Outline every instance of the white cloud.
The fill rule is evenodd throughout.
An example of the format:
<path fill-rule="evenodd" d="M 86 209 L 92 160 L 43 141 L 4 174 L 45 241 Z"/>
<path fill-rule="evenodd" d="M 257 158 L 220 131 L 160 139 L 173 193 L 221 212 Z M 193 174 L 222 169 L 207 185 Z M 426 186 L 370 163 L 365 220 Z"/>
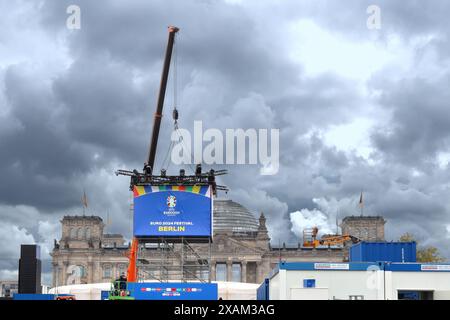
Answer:
<path fill-rule="evenodd" d="M 3 222 L 7 222 L 16 225 L 29 229 L 36 225 L 36 221 L 41 217 L 41 214 L 35 207 L 26 205 L 18 205 L 14 206 L 6 205 L 0 205 L 0 214 L 3 218 L 2 217 Z"/>
<path fill-rule="evenodd" d="M 243 3 L 243 0 L 224 0 L 225 3 L 232 4 L 239 4 L 239 5 Z"/>
<path fill-rule="evenodd" d="M 437 162 L 440 168 L 445 170 L 448 166 L 450 161 L 450 152 L 442 151 L 443 152 L 439 152 L 437 156 Z"/>
<path fill-rule="evenodd" d="M 38 228 L 38 233 L 40 237 L 39 244 L 41 248 L 41 255 L 42 259 L 51 259 L 50 254 L 53 248 L 54 244 L 54 239 L 59 239 L 61 231 L 61 225 L 58 220 L 53 222 L 47 221 L 39 221 Z"/>
<path fill-rule="evenodd" d="M 370 142 L 370 131 L 376 123 L 375 119 L 361 118 L 355 118 L 349 123 L 337 125 L 332 125 L 324 134 L 324 141 L 327 146 L 334 146 L 339 150 L 350 152 L 354 152 L 368 160 L 370 155 L 374 150 Z"/>
<path fill-rule="evenodd" d="M 129 177 L 117 176 L 113 174 L 114 170 L 126 167 L 117 163 L 111 163 L 107 168 L 103 168 L 89 174 L 84 182 L 87 187 L 86 192 L 88 200 L 88 207 L 86 211 L 86 215 L 96 215 L 102 217 L 106 225 L 108 214 L 110 219 L 110 224 L 106 226 L 105 231 L 109 233 L 122 233 L 127 239 L 131 239 L 132 229 L 132 213 L 130 210 L 130 205 L 132 202 L 132 194 L 129 190 Z M 81 201 L 80 206 L 76 213 L 80 215 L 81 207 Z"/>
<path fill-rule="evenodd" d="M 0 35 L 0 67 L 27 62 L 32 62 L 27 66 L 30 68 L 38 68 L 43 74 L 54 73 L 68 66 L 71 61 L 63 41 L 62 35 L 57 37 L 48 33 L 40 27 L 40 20 L 41 16 L 39 15 L 40 5 L 36 2 L 21 2 L 21 4 L 13 6 L 0 4 L 0 12 L 8 12 L 0 22 L 0 27 L 2 31 Z M 62 11 L 61 15 L 66 14 Z M 13 34 L 15 36 L 7 36 Z"/>
<path fill-rule="evenodd" d="M 320 234 L 329 234 L 333 233 L 328 216 L 319 210 L 315 209 L 311 210 L 307 209 L 300 209 L 302 210 L 290 213 L 290 217 L 292 225 L 291 231 L 301 239 L 302 239 L 304 230 L 309 228 L 318 227 Z"/>
<path fill-rule="evenodd" d="M 33 236 L 24 228 L 9 224 L 2 223 L 0 226 L 0 243 L 2 244 L 0 248 L 0 256 L 6 259 L 18 259 L 20 256 L 20 244 L 34 244 L 35 240 Z"/>
<path fill-rule="evenodd" d="M 278 198 L 271 196 L 265 191 L 254 188 L 250 188 L 246 189 L 237 189 L 230 192 L 231 199 L 245 206 L 253 213 L 257 215 L 257 219 L 262 211 L 267 219 L 267 223 L 266 223 L 272 242 L 276 243 L 279 241 L 287 241 L 289 234 L 286 232 L 289 225 L 289 220 L 287 220 L 286 215 L 288 208 L 287 204 L 279 200 Z"/>
<path fill-rule="evenodd" d="M 367 41 L 354 42 L 337 33 L 322 28 L 312 20 L 308 19 L 302 19 L 292 23 L 290 30 L 292 50 L 290 55 L 291 59 L 304 65 L 306 72 L 311 75 L 315 75 L 327 72 L 333 72 L 345 77 L 361 80 L 366 80 L 375 72 L 391 61 L 395 58 L 394 53 L 387 50 L 382 45 L 375 42 L 368 38 Z"/>
<path fill-rule="evenodd" d="M 311 209 L 304 208 L 289 214 L 292 225 L 291 231 L 301 239 L 303 236 L 303 230 L 314 227 L 318 227 L 320 235 L 327 234 L 334 234 L 339 231 L 335 220 L 340 219 L 344 216 L 354 214 L 356 208 L 355 199 L 345 198 L 338 200 L 332 197 L 330 198 L 316 198 L 312 199 L 313 203 L 318 207 Z"/>
<path fill-rule="evenodd" d="M 0 269 L 0 279 L 3 280 L 17 280 L 18 278 L 18 270 L 16 270 Z"/>

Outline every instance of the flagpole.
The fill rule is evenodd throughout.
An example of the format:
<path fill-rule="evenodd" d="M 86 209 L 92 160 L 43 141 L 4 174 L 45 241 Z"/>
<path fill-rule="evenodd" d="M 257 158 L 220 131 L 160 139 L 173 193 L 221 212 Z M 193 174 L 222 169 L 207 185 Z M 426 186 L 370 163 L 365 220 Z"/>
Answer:
<path fill-rule="evenodd" d="M 361 190 L 360 201 L 359 200 L 360 209 L 360 213 L 362 217 L 363 215 L 363 209 L 364 205 L 363 198 L 363 190 Z"/>
<path fill-rule="evenodd" d="M 340 234 L 339 233 L 338 220 L 338 216 L 339 212 L 337 209 L 336 214 L 336 235 Z"/>
<path fill-rule="evenodd" d="M 88 206 L 86 192 L 85 194 L 85 190 L 83 187 L 82 207 L 83 205 L 83 216 L 85 216 L 85 210 L 87 207 Z"/>
<path fill-rule="evenodd" d="M 109 230 L 109 222 L 110 224 L 109 219 L 110 221 L 109 214 L 109 210 L 107 210 L 106 226 L 105 230 L 106 228 L 105 232 L 106 234 Z"/>
<path fill-rule="evenodd" d="M 83 216 L 85 216 L 85 191 L 83 188 L 83 193 L 82 204 L 83 212 Z"/>
<path fill-rule="evenodd" d="M 363 205 L 361 202 L 360 207 L 360 215 L 363 216 Z"/>

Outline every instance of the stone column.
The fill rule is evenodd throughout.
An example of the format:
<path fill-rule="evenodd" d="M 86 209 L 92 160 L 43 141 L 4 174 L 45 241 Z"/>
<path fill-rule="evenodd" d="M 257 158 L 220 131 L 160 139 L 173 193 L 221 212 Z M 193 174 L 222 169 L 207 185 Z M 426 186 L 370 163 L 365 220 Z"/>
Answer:
<path fill-rule="evenodd" d="M 89 261 L 88 264 L 87 272 L 88 272 L 87 279 L 88 277 L 88 283 L 94 283 L 94 263 L 91 261 Z"/>
<path fill-rule="evenodd" d="M 117 265 L 116 263 L 112 263 L 112 275 L 113 279 L 116 279 L 117 277 Z"/>
<path fill-rule="evenodd" d="M 262 261 L 258 261 L 257 263 L 256 261 L 256 281 L 257 283 L 261 283 L 262 281 L 261 277 L 263 265 L 262 267 Z"/>
<path fill-rule="evenodd" d="M 232 281 L 232 261 L 227 261 L 227 279 L 225 280 L 229 281 Z"/>
<path fill-rule="evenodd" d="M 210 279 L 211 281 L 215 281 L 216 279 L 216 261 L 211 261 L 210 264 L 211 262 L 210 273 L 211 271 L 210 275 Z"/>
<path fill-rule="evenodd" d="M 61 282 L 58 284 L 59 286 L 66 285 L 67 279 L 67 268 L 69 264 L 69 262 L 64 260 L 61 272 Z"/>
<path fill-rule="evenodd" d="M 103 282 L 103 271 L 100 264 L 100 261 L 96 260 L 93 266 L 93 271 L 92 269 L 93 275 L 93 283 L 98 283 Z"/>
<path fill-rule="evenodd" d="M 57 272 L 58 264 L 56 262 L 52 262 L 52 287 L 55 287 L 56 285 L 56 281 L 57 283 L 56 277 L 58 273 Z"/>
<path fill-rule="evenodd" d="M 241 282 L 246 283 L 247 283 L 247 261 L 242 261 L 241 264 Z"/>

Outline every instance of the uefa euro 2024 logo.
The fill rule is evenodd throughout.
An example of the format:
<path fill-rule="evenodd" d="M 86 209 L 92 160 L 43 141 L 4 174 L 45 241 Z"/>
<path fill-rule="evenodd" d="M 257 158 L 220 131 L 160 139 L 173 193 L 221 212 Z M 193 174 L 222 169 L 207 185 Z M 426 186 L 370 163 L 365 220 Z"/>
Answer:
<path fill-rule="evenodd" d="M 170 195 L 169 197 L 168 195 L 167 202 L 167 206 L 170 208 L 174 208 L 176 205 L 176 197 L 172 195 Z"/>
<path fill-rule="evenodd" d="M 167 203 L 168 210 L 164 211 L 163 214 L 169 216 L 174 216 L 180 214 L 180 211 L 178 211 L 175 209 L 177 200 L 176 201 L 176 197 L 173 195 L 169 195 L 167 198 L 166 205 Z"/>

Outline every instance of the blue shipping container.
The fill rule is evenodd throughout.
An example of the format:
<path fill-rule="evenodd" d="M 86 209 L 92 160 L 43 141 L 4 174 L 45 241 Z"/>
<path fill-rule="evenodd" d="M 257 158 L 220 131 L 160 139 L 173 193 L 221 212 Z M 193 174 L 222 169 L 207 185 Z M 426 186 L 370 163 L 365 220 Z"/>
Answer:
<path fill-rule="evenodd" d="M 378 261 L 393 262 L 416 262 L 416 242 L 361 242 L 352 246 L 349 251 L 349 262 L 374 262 Z"/>
<path fill-rule="evenodd" d="M 55 300 L 55 295 L 53 294 L 19 294 L 17 293 L 13 295 L 13 299 L 16 300 Z"/>
<path fill-rule="evenodd" d="M 269 300 L 269 279 L 266 278 L 257 290 L 257 300 Z"/>

